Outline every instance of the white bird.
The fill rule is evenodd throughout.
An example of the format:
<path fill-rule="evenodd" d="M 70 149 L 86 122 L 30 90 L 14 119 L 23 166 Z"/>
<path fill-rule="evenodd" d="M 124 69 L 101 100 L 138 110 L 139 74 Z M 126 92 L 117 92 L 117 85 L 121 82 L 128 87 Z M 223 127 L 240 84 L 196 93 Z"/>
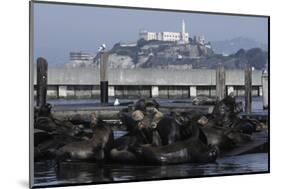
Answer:
<path fill-rule="evenodd" d="M 114 102 L 114 106 L 116 106 L 120 105 L 120 103 L 118 99 L 116 98 Z"/>
<path fill-rule="evenodd" d="M 106 49 L 106 45 L 104 44 L 102 44 L 98 49 L 99 52 L 104 51 Z"/>

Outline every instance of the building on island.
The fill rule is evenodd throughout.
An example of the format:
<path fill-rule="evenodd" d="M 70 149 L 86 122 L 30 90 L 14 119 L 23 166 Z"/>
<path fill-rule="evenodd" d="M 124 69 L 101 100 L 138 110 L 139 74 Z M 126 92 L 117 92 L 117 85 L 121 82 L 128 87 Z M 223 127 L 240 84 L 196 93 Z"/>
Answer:
<path fill-rule="evenodd" d="M 187 31 L 186 33 L 185 26 L 185 22 L 186 21 L 182 20 L 182 27 L 181 32 L 166 32 L 168 31 L 160 32 L 150 32 L 145 30 L 141 30 L 139 34 L 139 38 L 148 41 L 152 40 L 167 41 L 180 42 L 184 43 L 188 43 L 189 41 L 189 35 Z"/>
<path fill-rule="evenodd" d="M 203 45 L 205 44 L 205 37 L 202 35 L 198 36 L 194 36 L 194 39 L 193 39 L 195 43 L 197 43 Z"/>
<path fill-rule="evenodd" d="M 94 55 L 89 53 L 81 52 L 70 52 L 69 56 L 70 60 L 70 63 L 69 61 L 68 67 L 81 67 L 89 65 L 93 63 Z"/>

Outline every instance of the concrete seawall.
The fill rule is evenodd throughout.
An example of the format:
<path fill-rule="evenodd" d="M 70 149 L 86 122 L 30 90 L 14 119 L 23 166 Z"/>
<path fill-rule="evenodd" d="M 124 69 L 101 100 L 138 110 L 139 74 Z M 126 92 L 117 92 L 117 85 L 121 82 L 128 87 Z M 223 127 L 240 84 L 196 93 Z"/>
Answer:
<path fill-rule="evenodd" d="M 177 70 L 156 69 L 108 69 L 109 85 L 146 85 L 150 86 L 154 85 L 171 86 L 199 86 L 199 85 L 203 86 L 216 85 L 216 70 L 206 69 Z M 86 68 L 54 68 L 50 67 L 48 71 L 48 85 L 99 85 L 100 79 L 100 72 L 98 69 Z M 240 86 L 244 85 L 244 70 L 226 70 L 226 85 L 236 85 Z M 262 71 L 253 71 L 253 85 L 261 85 L 261 81 Z M 36 79 L 36 69 L 34 72 L 34 77 Z M 34 79 L 34 85 L 37 81 Z"/>
<path fill-rule="evenodd" d="M 143 97 L 182 98 L 186 98 L 200 95 L 215 96 L 216 76 L 216 70 L 206 69 L 178 70 L 156 69 L 109 69 L 108 72 L 109 88 L 108 90 L 109 96 L 114 97 L 125 98 L 129 96 L 133 98 L 143 96 Z M 48 98 L 98 98 L 100 94 L 99 88 L 100 80 L 100 73 L 99 69 L 87 68 L 53 68 L 51 66 L 48 70 Z M 226 70 L 226 93 L 233 92 L 238 96 L 244 95 L 244 70 Z M 261 84 L 262 71 L 252 71 L 253 96 L 261 95 Z M 36 70 L 34 70 L 34 84 L 36 88 Z"/>

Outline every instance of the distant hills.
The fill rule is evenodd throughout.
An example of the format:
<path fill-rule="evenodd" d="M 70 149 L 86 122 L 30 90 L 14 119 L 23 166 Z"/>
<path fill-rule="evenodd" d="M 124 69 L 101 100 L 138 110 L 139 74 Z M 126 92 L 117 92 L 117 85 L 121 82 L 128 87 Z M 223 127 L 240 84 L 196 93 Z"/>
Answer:
<path fill-rule="evenodd" d="M 215 53 L 218 54 L 227 54 L 227 55 L 236 53 L 238 50 L 243 49 L 247 50 L 253 48 L 259 48 L 263 50 L 267 51 L 267 44 L 265 44 L 261 43 L 249 38 L 243 37 L 238 37 L 229 40 L 215 41 L 211 41 L 212 48 Z"/>
<path fill-rule="evenodd" d="M 258 70 L 261 70 L 267 68 L 268 53 L 260 48 L 252 48 L 247 50 L 241 49 L 234 53 L 227 56 L 220 54 L 215 54 L 212 56 L 206 57 L 201 59 L 200 63 L 195 66 L 192 67 L 195 68 L 210 68 L 215 69 L 218 63 L 222 63 L 227 69 L 244 69 L 245 65 L 248 64 L 252 67 Z"/>

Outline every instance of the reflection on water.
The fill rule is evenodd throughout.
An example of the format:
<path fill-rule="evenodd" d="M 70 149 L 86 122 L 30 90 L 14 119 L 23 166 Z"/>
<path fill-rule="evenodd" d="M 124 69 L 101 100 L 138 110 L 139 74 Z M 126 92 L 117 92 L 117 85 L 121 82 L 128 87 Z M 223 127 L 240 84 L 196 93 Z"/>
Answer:
<path fill-rule="evenodd" d="M 35 164 L 35 180 L 34 182 L 36 186 L 65 184 L 82 183 L 100 183 L 118 181 L 141 180 L 148 180 L 153 179 L 168 178 L 191 177 L 208 175 L 235 174 L 240 173 L 263 172 L 268 171 L 268 153 L 259 153 L 257 154 L 251 154 L 218 159 L 216 163 L 208 164 L 184 164 L 160 166 L 148 165 L 131 165 L 106 163 L 103 167 L 99 166 L 95 163 L 79 162 L 67 162 L 61 163 L 61 167 L 59 171 L 55 170 L 53 161 L 37 162 Z"/>

